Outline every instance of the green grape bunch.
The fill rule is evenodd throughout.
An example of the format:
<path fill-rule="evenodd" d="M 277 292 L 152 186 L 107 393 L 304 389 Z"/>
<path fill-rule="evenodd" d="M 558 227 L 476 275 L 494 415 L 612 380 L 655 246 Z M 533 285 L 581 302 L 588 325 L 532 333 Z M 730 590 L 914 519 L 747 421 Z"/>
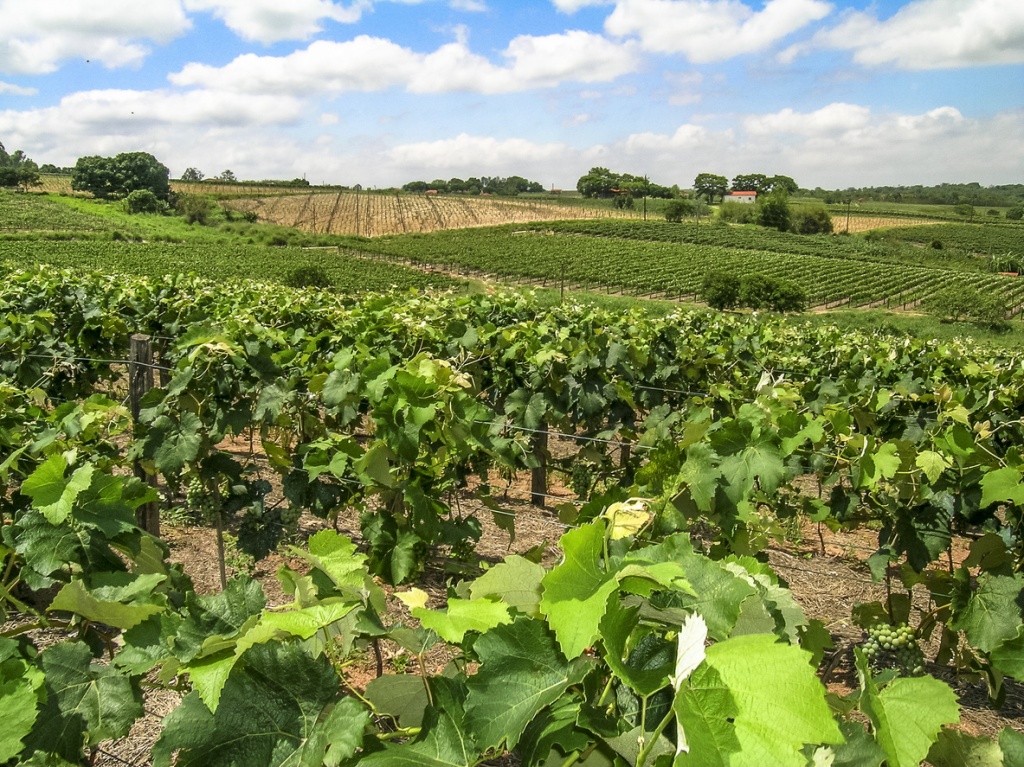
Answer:
<path fill-rule="evenodd" d="M 186 486 L 186 507 L 191 511 L 200 515 L 206 519 L 212 519 L 219 509 L 220 503 L 219 492 L 211 493 L 200 477 L 193 475 Z"/>
<path fill-rule="evenodd" d="M 897 667 L 906 675 L 921 675 L 924 671 L 925 656 L 919 645 L 916 630 L 904 623 L 894 626 L 887 623 L 878 623 L 868 628 L 868 636 L 862 645 L 862 649 L 869 662 L 876 668 Z"/>

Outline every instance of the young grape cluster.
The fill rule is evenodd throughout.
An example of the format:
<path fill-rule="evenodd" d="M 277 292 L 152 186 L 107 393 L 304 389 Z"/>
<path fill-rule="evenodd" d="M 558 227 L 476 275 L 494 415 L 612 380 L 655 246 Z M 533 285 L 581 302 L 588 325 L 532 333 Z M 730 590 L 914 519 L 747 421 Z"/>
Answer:
<path fill-rule="evenodd" d="M 189 510 L 202 515 L 203 519 L 212 519 L 219 508 L 219 498 L 210 492 L 198 476 L 192 476 L 186 487 L 186 505 Z"/>
<path fill-rule="evenodd" d="M 867 640 L 862 645 L 863 652 L 872 665 L 878 667 L 894 665 L 900 668 L 905 674 L 916 675 L 923 673 L 925 657 L 918 643 L 915 630 L 904 622 L 896 626 L 885 623 L 879 623 L 869 628 Z"/>

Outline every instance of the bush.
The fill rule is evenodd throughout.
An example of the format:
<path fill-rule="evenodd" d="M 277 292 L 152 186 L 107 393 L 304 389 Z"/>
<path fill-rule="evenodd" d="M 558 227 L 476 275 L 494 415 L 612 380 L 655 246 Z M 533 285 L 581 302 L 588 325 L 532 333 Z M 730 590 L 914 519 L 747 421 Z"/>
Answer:
<path fill-rule="evenodd" d="M 797 210 L 792 216 L 792 231 L 799 234 L 809 235 L 814 234 L 829 234 L 834 231 L 833 222 L 827 210 L 823 207 L 812 207 Z"/>
<path fill-rule="evenodd" d="M 944 246 L 941 240 L 936 239 L 931 242 L 931 249 L 942 250 Z"/>
<path fill-rule="evenodd" d="M 1005 218 L 1008 220 L 1014 220 L 1018 221 L 1024 218 L 1024 206 L 1016 206 L 1006 211 Z"/>
<path fill-rule="evenodd" d="M 187 194 L 177 194 L 174 200 L 174 206 L 177 213 L 186 219 L 187 224 L 197 223 L 201 225 L 206 225 L 212 212 L 213 205 L 209 198 L 201 195 Z"/>
<path fill-rule="evenodd" d="M 665 221 L 672 223 L 681 223 L 685 217 L 695 215 L 695 207 L 692 201 L 687 199 L 672 200 L 666 205 L 665 212 Z"/>
<path fill-rule="evenodd" d="M 762 198 L 758 204 L 757 223 L 767 228 L 774 228 L 784 232 L 791 228 L 791 214 L 787 196 L 780 192 L 774 192 Z"/>
<path fill-rule="evenodd" d="M 986 215 L 992 217 L 999 217 L 999 211 L 995 209 L 989 209 L 986 211 Z"/>
<path fill-rule="evenodd" d="M 164 205 L 150 189 L 138 189 L 128 194 L 125 200 L 125 205 L 129 214 L 157 214 L 163 211 Z"/>
<path fill-rule="evenodd" d="M 702 286 L 701 294 L 705 302 L 712 308 L 722 310 L 736 307 L 739 303 L 740 289 L 740 280 L 734 276 L 721 272 L 710 272 L 705 276 Z"/>
<path fill-rule="evenodd" d="M 806 309 L 808 301 L 806 291 L 799 285 L 789 280 L 779 280 L 757 273 L 744 276 L 740 283 L 739 300 L 740 304 L 755 310 L 771 310 L 781 312 L 800 312 Z"/>
<path fill-rule="evenodd" d="M 311 287 L 320 288 L 324 288 L 329 287 L 333 284 L 327 272 L 320 266 L 308 266 L 304 267 L 300 267 L 291 272 L 286 282 L 287 285 L 297 288 L 307 288 Z"/>
<path fill-rule="evenodd" d="M 754 223 L 757 211 L 755 206 L 747 204 L 731 202 L 727 202 L 720 205 L 718 211 L 718 217 L 722 222 L 741 224 Z"/>

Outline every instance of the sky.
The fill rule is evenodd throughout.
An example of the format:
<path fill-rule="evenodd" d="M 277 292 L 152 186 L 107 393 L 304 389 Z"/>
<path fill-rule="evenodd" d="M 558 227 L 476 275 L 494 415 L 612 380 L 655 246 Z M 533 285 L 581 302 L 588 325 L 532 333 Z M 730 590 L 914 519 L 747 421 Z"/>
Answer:
<path fill-rule="evenodd" d="M 230 169 L 240 179 L 292 179 L 380 188 L 418 180 L 520 175 L 550 188 L 569 189 L 593 166 L 649 177 L 658 184 L 690 187 L 697 173 L 789 175 L 805 188 L 981 182 L 982 186 L 1024 182 L 1024 0 L 321 0 L 0 0 L 0 142 L 10 151 L 22 148 L 35 162 L 69 166 L 82 156 L 146 150 L 169 167 L 173 178 L 193 166 L 209 177 Z"/>

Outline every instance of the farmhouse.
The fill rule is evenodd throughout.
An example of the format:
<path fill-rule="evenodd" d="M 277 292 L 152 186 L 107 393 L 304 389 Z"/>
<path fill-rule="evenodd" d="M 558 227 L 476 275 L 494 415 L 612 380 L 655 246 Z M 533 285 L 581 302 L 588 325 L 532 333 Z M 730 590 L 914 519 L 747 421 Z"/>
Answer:
<path fill-rule="evenodd" d="M 723 202 L 733 202 L 747 204 L 752 204 L 756 202 L 757 198 L 757 193 L 753 191 L 736 191 L 723 196 Z"/>

